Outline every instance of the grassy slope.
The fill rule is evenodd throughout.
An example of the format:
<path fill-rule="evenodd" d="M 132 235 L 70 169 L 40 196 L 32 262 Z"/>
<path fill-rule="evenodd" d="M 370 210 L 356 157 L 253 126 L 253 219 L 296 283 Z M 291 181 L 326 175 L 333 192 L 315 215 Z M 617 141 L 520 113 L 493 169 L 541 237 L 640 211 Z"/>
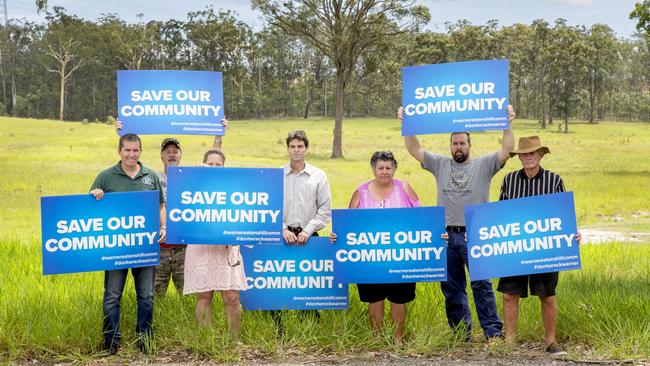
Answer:
<path fill-rule="evenodd" d="M 0 183 L 0 257 L 5 259 L 0 276 L 0 355 L 4 349 L 10 358 L 21 357 L 33 352 L 70 358 L 83 357 L 97 351 L 100 329 L 102 277 L 100 273 L 43 277 L 40 272 L 39 196 L 86 192 L 97 172 L 117 162 L 116 139 L 112 126 L 23 119 L 0 118 L 0 168 L 4 173 Z M 538 134 L 553 153 L 544 159 L 543 166 L 563 175 L 568 190 L 576 191 L 576 207 L 580 226 L 612 226 L 618 230 L 649 231 L 649 218 L 638 215 L 648 211 L 650 176 L 648 161 L 650 130 L 647 124 L 602 123 L 596 126 L 575 123 L 570 134 L 556 133 L 554 129 L 541 131 L 530 120 L 515 123 L 515 136 Z M 615 243 L 607 246 L 587 246 L 582 249 L 584 270 L 562 274 L 559 290 L 559 335 L 574 353 L 594 357 L 650 357 L 650 305 L 638 295 L 650 293 L 649 245 L 634 246 Z M 400 164 L 397 177 L 410 181 L 426 205 L 435 205 L 435 180 L 406 153 L 397 122 L 393 120 L 359 119 L 345 121 L 344 136 L 345 160 L 330 160 L 332 122 L 327 120 L 235 121 L 224 143 L 228 166 L 279 166 L 287 161 L 283 138 L 290 129 L 305 129 L 311 140 L 309 161 L 325 170 L 330 180 L 335 207 L 345 207 L 355 186 L 371 177 L 367 161 L 374 150 L 393 150 Z M 226 346 L 220 301 L 215 301 L 216 335 L 197 332 L 193 319 L 193 298 L 168 297 L 156 302 L 157 348 L 162 349 L 188 349 L 223 360 L 237 360 L 240 354 Z M 348 312 L 324 312 L 323 325 L 302 324 L 290 316 L 288 324 L 290 337 L 282 347 L 296 347 L 305 352 L 323 351 L 347 353 L 363 349 L 385 348 L 384 343 L 371 343 L 363 306 L 354 295 Z M 426 354 L 465 347 L 450 340 L 444 316 L 444 303 L 437 284 L 418 285 L 418 298 L 411 307 L 407 326 L 412 338 L 405 352 Z M 247 346 L 262 352 L 281 355 L 269 319 L 250 311 L 243 318 L 243 340 Z M 538 302 L 529 300 L 522 303 L 519 337 L 525 341 L 538 341 L 542 334 Z M 195 164 L 212 142 L 211 137 L 183 136 L 184 163 Z M 478 155 L 498 150 L 500 132 L 473 134 L 473 153 Z M 143 163 L 158 169 L 161 165 L 158 154 L 161 136 L 144 136 Z M 133 341 L 134 291 L 125 291 L 123 316 L 125 339 Z M 421 136 L 422 145 L 435 152 L 448 153 L 447 135 Z M 514 158 L 493 180 L 491 198 L 496 199 L 503 174 L 521 166 Z"/>

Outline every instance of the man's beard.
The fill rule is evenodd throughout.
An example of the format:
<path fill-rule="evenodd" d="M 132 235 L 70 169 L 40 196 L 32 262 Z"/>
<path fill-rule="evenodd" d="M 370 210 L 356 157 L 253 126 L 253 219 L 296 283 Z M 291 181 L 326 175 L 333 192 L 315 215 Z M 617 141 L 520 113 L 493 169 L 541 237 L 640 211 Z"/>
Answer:
<path fill-rule="evenodd" d="M 455 153 L 453 157 L 454 160 L 458 163 L 462 163 L 466 161 L 467 160 L 467 156 L 461 151 Z"/>

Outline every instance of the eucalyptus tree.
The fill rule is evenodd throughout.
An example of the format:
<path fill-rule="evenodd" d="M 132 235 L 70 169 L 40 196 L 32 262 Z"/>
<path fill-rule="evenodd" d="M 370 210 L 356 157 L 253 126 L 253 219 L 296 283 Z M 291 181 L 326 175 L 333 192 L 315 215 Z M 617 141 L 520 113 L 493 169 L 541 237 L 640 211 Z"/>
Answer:
<path fill-rule="evenodd" d="M 638 32 L 643 33 L 650 37 L 650 0 L 645 0 L 642 2 L 636 2 L 633 11 L 629 14 L 630 19 L 636 19 L 637 23 L 636 28 Z"/>
<path fill-rule="evenodd" d="M 90 34 L 94 33 L 95 23 L 89 22 L 75 16 L 67 14 L 64 8 L 56 6 L 53 13 L 48 13 L 47 18 L 49 20 L 48 31 L 43 40 L 45 45 L 43 45 L 44 53 L 50 61 L 45 63 L 45 67 L 47 71 L 58 75 L 59 81 L 59 109 L 58 118 L 62 121 L 64 118 L 66 99 L 66 86 L 71 80 L 76 71 L 89 61 L 83 55 L 82 48 L 91 46 L 86 42 L 81 41 Z"/>
<path fill-rule="evenodd" d="M 444 33 L 434 33 L 430 31 L 425 31 L 416 34 L 413 38 L 409 52 L 407 56 L 407 65 L 430 64 L 452 62 L 452 55 L 454 44 L 450 36 Z"/>
<path fill-rule="evenodd" d="M 236 13 L 229 11 L 221 11 L 215 12 L 212 7 L 207 7 L 205 10 L 188 13 L 188 20 L 185 24 L 185 32 L 190 45 L 190 51 L 191 67 L 196 69 L 222 71 L 224 79 L 224 102 L 231 107 L 228 112 L 230 116 L 237 117 L 245 113 L 246 109 L 246 90 L 251 82 L 251 76 L 248 72 L 247 52 L 251 44 L 252 32 L 251 27 L 236 18 Z"/>
<path fill-rule="evenodd" d="M 531 42 L 528 48 L 526 49 L 528 70 L 533 81 L 534 89 L 534 102 L 537 117 L 542 128 L 546 128 L 547 122 L 552 124 L 552 119 L 551 102 L 547 92 L 548 87 L 547 83 L 549 66 L 551 62 L 551 49 L 553 40 L 552 38 L 553 30 L 545 20 L 538 19 L 533 21 L 531 27 L 532 31 Z"/>
<path fill-rule="evenodd" d="M 613 82 L 613 76 L 615 64 L 617 60 L 617 43 L 613 31 L 607 25 L 601 24 L 595 24 L 590 29 L 586 37 L 586 56 L 588 76 L 589 110 L 589 123 L 594 123 L 596 118 L 601 119 L 604 117 L 604 100 L 605 96 L 611 89 Z"/>
<path fill-rule="evenodd" d="M 160 24 L 158 28 L 161 54 L 160 59 L 160 69 L 186 69 L 191 65 L 190 50 L 190 43 L 184 30 L 185 22 L 173 19 Z"/>
<path fill-rule="evenodd" d="M 41 24 L 22 20 L 10 20 L 5 30 L 6 43 L 3 49 L 6 53 L 3 59 L 3 78 L 2 85 L 7 91 L 3 93 L 5 105 L 9 114 L 24 117 L 42 117 L 47 115 L 42 112 L 48 108 L 42 104 L 43 99 L 42 95 L 51 89 L 45 85 L 42 76 L 49 73 L 43 67 L 41 62 L 43 51 L 38 45 L 46 32 L 45 26 Z"/>
<path fill-rule="evenodd" d="M 343 158 L 342 130 L 345 94 L 352 79 L 356 63 L 363 54 L 373 51 L 373 48 L 386 39 L 416 29 L 430 19 L 427 7 L 413 5 L 416 1 L 408 0 L 304 0 L 297 1 L 263 0 L 252 0 L 253 7 L 259 10 L 271 24 L 278 26 L 287 33 L 299 37 L 331 59 L 336 68 L 336 110 L 333 137 L 332 158 Z"/>
<path fill-rule="evenodd" d="M 496 48 L 493 55 L 494 58 L 506 58 L 509 60 L 510 84 L 510 102 L 514 107 L 518 115 L 523 116 L 529 114 L 529 106 L 525 105 L 523 96 L 527 88 L 526 81 L 531 78 L 525 73 L 530 68 L 528 64 L 529 60 L 526 50 L 530 47 L 533 31 L 528 25 L 520 24 L 515 24 L 509 27 L 505 27 L 498 31 L 493 31 L 493 44 Z"/>
<path fill-rule="evenodd" d="M 577 111 L 579 106 L 587 99 L 585 84 L 587 73 L 587 48 L 585 40 L 585 30 L 580 27 L 574 27 L 567 25 L 564 19 L 557 20 L 553 29 L 553 40 L 551 50 L 551 60 L 549 74 L 551 85 L 549 93 L 553 102 L 553 107 L 560 115 L 564 123 L 564 133 L 568 132 L 568 118 Z"/>
<path fill-rule="evenodd" d="M 454 46 L 451 50 L 451 57 L 452 61 L 456 61 L 481 60 L 487 58 L 490 48 L 491 41 L 489 31 L 490 27 L 494 25 L 493 23 L 488 26 L 476 25 L 471 24 L 468 20 L 460 20 L 454 23 L 446 23 L 447 33 L 448 33 Z"/>
<path fill-rule="evenodd" d="M 116 34 L 119 40 L 121 47 L 117 50 L 121 62 L 127 70 L 133 70 L 148 69 L 155 65 L 157 60 L 159 60 L 162 53 L 160 49 L 161 43 L 159 38 L 160 32 L 160 23 L 154 21 L 146 23 L 140 20 L 137 24 L 124 24 L 120 32 Z M 142 13 L 139 17 L 142 18 Z"/>
<path fill-rule="evenodd" d="M 396 106 L 401 104 L 401 67 L 407 65 L 409 51 L 414 40 L 413 34 L 405 33 L 378 43 L 374 52 L 369 52 L 361 56 L 356 66 L 348 93 L 349 113 L 367 117 L 373 115 L 394 115 Z"/>

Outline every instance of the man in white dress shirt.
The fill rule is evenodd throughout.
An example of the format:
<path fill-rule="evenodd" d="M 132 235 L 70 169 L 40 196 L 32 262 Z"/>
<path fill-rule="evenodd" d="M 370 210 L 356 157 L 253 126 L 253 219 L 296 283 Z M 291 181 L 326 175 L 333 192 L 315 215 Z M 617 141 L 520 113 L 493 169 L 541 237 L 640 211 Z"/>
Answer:
<path fill-rule="evenodd" d="M 325 172 L 305 161 L 305 156 L 309 147 L 309 141 L 304 131 L 291 131 L 286 138 L 287 149 L 290 160 L 284 167 L 284 199 L 283 236 L 286 244 L 305 245 L 312 235 L 316 236 L 318 230 L 323 229 L 331 219 L 331 196 L 330 189 Z"/>
<path fill-rule="evenodd" d="M 309 141 L 304 131 L 298 130 L 289 133 L 286 139 L 289 158 L 289 163 L 284 166 L 284 186 L 283 239 L 289 245 L 305 245 L 311 236 L 318 236 L 317 231 L 323 229 L 331 219 L 331 196 L 329 184 L 325 172 L 305 161 L 305 156 L 309 147 Z M 284 330 L 282 324 L 282 311 L 275 310 L 270 312 L 280 336 L 284 335 Z M 298 315 L 302 321 L 308 314 L 316 319 L 320 318 L 319 313 L 315 310 L 298 311 Z"/>

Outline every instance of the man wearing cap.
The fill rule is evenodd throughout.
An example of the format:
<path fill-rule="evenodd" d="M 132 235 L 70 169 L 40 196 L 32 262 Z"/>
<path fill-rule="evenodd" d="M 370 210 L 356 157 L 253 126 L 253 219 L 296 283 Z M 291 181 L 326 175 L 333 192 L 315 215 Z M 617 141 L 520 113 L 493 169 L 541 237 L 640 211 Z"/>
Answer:
<path fill-rule="evenodd" d="M 164 242 L 166 234 L 164 229 L 165 225 L 165 202 L 159 177 L 154 171 L 143 166 L 139 160 L 141 152 L 141 141 L 137 134 L 126 134 L 120 138 L 118 148 L 120 160 L 116 165 L 101 172 L 96 178 L 91 187 L 90 193 L 98 200 L 102 199 L 105 193 L 134 191 L 159 190 L 160 216 L 160 235 L 159 243 Z M 119 328 L 120 320 L 121 299 L 129 269 L 105 270 L 104 283 L 103 310 L 103 349 L 111 354 L 116 354 L 120 344 L 121 336 Z M 149 353 L 152 334 L 154 283 L 154 266 L 131 268 L 137 297 L 137 313 L 136 334 L 138 338 L 137 344 L 141 351 Z"/>
<path fill-rule="evenodd" d="M 515 343 L 519 298 L 528 297 L 528 287 L 532 295 L 539 297 L 541 304 L 543 321 L 546 334 L 545 339 L 546 351 L 555 356 L 567 354 L 557 343 L 555 337 L 558 310 L 556 300 L 555 291 L 558 281 L 558 272 L 544 273 L 500 278 L 497 290 L 503 294 L 505 329 L 506 340 L 510 343 Z M 520 137 L 517 150 L 510 152 L 511 156 L 518 155 L 523 167 L 522 169 L 509 173 L 505 176 L 501 187 L 499 200 L 515 199 L 532 196 L 565 192 L 564 184 L 560 176 L 540 166 L 540 161 L 544 155 L 550 153 L 549 148 L 542 146 L 538 136 Z M 580 232 L 575 237 L 579 244 L 581 239 Z"/>
<path fill-rule="evenodd" d="M 501 149 L 493 154 L 483 156 L 473 159 L 470 153 L 471 147 L 470 133 L 464 132 L 451 133 L 450 142 L 451 157 L 431 153 L 422 148 L 416 136 L 404 136 L 406 147 L 410 154 L 421 163 L 422 168 L 432 173 L 437 181 L 437 204 L 446 208 L 447 254 L 448 281 L 441 282 L 441 289 L 445 298 L 446 312 L 448 323 L 453 330 L 462 332 L 466 342 L 471 340 L 472 319 L 466 289 L 467 282 L 465 271 L 468 261 L 464 209 L 466 205 L 489 202 L 489 188 L 491 179 L 504 165 L 514 147 L 514 136 L 510 128 L 503 131 Z M 478 317 L 484 334 L 488 339 L 502 336 L 502 323 L 497 313 L 495 297 L 490 280 L 470 281 Z M 509 122 L 513 120 L 515 115 L 512 106 L 507 106 Z M 398 119 L 402 120 L 404 108 L 400 107 L 398 111 Z"/>
<path fill-rule="evenodd" d="M 184 277 L 184 263 L 185 259 L 186 245 L 182 244 L 176 244 L 160 243 L 160 265 L 155 267 L 155 284 L 154 286 L 156 295 L 165 295 L 169 286 L 169 282 L 172 281 L 178 293 L 183 295 Z M 160 155 L 163 166 L 163 171 L 160 175 L 163 195 L 166 202 L 167 184 L 167 175 L 169 166 L 179 166 L 182 158 L 182 151 L 180 142 L 175 138 L 165 138 L 161 144 L 161 151 Z M 212 147 L 220 150 L 222 145 L 222 136 L 215 136 Z M 229 121 L 224 118 L 221 122 L 225 129 L 229 126 Z M 116 123 L 116 127 L 118 132 L 123 126 L 119 119 Z M 163 226 L 160 230 L 166 230 Z"/>
<path fill-rule="evenodd" d="M 161 243 L 160 246 L 160 264 L 156 267 L 155 280 L 155 291 L 156 295 L 165 295 L 171 279 L 179 295 L 183 293 L 184 279 L 184 265 L 186 245 Z M 167 138 L 162 141 L 160 155 L 163 165 L 163 172 L 160 174 L 163 192 L 166 201 L 167 185 L 167 175 L 169 166 L 178 166 L 182 158 L 182 151 L 180 143 L 176 138 Z"/>

